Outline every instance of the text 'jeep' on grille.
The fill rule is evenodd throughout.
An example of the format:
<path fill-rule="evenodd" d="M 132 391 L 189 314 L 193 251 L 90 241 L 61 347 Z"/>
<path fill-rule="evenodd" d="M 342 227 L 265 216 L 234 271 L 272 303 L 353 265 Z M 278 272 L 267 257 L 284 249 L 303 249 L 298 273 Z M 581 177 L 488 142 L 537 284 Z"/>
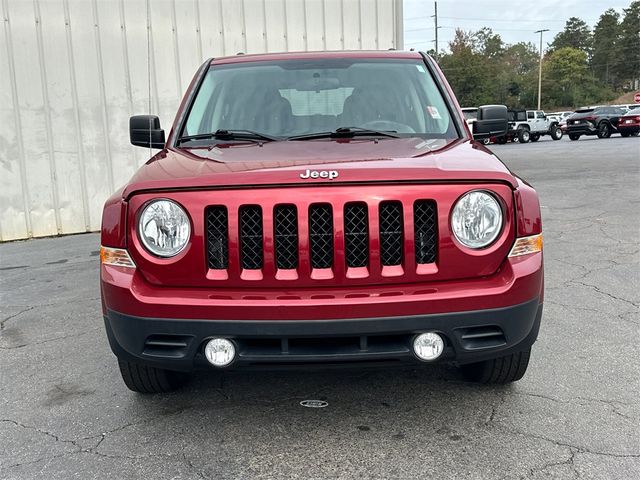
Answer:
<path fill-rule="evenodd" d="M 108 337 L 127 387 L 142 393 L 163 392 L 180 386 L 190 371 L 284 367 L 427 365 L 436 362 L 455 362 L 470 379 L 490 384 L 516 381 L 525 373 L 543 312 L 543 269 L 541 218 L 537 194 L 476 140 L 507 133 L 507 108 L 498 105 L 480 106 L 471 132 L 441 71 L 429 56 L 415 52 L 375 51 L 247 55 L 207 60 L 193 77 L 167 138 L 156 116 L 142 115 L 130 118 L 130 139 L 134 145 L 161 149 L 105 204 L 102 224 L 101 277 L 103 313 Z"/>

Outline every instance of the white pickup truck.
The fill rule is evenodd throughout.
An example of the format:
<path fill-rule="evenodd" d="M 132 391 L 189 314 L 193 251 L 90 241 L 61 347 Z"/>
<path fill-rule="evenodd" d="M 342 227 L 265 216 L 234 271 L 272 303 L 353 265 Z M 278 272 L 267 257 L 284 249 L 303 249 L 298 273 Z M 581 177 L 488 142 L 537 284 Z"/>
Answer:
<path fill-rule="evenodd" d="M 563 134 L 556 119 L 549 118 L 542 110 L 511 110 L 510 113 L 509 131 L 508 136 L 515 140 L 517 138 L 520 143 L 537 142 L 542 135 L 550 135 L 553 140 L 560 140 Z"/>

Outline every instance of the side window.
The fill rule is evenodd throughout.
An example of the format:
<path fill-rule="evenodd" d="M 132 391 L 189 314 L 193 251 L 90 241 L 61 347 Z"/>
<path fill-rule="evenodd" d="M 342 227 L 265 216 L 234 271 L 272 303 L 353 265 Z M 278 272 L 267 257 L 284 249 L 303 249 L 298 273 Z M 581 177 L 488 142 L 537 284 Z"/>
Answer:
<path fill-rule="evenodd" d="M 538 119 L 544 119 L 545 117 L 544 113 L 545 112 L 540 111 L 536 112 L 536 115 Z"/>
<path fill-rule="evenodd" d="M 532 111 L 528 111 L 527 114 L 527 119 L 534 119 L 535 114 L 536 113 Z"/>

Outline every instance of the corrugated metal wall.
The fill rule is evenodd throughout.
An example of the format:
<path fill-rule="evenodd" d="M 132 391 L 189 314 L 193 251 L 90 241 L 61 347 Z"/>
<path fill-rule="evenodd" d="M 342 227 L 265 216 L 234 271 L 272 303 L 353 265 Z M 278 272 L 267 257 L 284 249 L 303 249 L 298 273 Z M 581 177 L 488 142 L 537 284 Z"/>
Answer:
<path fill-rule="evenodd" d="M 168 130 L 182 94 L 198 66 L 206 57 L 272 51 L 402 48 L 402 0 L 148 0 L 122 0 L 2 0 L 3 32 L 0 42 L 0 241 L 32 237 L 99 230 L 102 204 L 148 157 L 148 151 L 130 146 L 128 139 L 128 116 L 149 112 L 149 87 L 151 91 L 151 112 L 159 115 L 163 126 Z M 147 10 L 150 14 L 150 52 L 148 48 Z"/>

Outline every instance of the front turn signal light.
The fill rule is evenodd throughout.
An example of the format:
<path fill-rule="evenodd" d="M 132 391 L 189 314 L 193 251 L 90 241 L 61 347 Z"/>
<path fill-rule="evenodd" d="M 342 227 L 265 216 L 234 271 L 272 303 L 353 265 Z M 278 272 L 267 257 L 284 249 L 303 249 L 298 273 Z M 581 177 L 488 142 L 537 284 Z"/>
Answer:
<path fill-rule="evenodd" d="M 538 234 L 532 236 L 517 238 L 515 243 L 508 257 L 513 257 L 525 255 L 542 251 L 543 247 L 543 238 L 542 234 Z"/>
<path fill-rule="evenodd" d="M 101 264 L 118 266 L 125 267 L 134 268 L 137 267 L 129 255 L 126 249 L 113 248 L 101 246 L 100 253 Z"/>

